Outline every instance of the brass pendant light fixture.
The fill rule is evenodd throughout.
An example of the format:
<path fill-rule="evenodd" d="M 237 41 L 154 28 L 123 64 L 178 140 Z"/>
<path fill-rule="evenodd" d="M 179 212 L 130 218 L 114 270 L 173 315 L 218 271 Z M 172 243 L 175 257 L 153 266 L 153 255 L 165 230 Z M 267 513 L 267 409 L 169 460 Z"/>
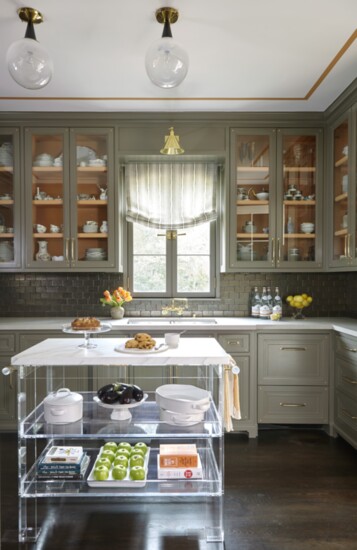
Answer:
<path fill-rule="evenodd" d="M 165 136 L 165 143 L 163 149 L 159 150 L 161 154 L 170 155 L 179 155 L 184 153 L 184 149 L 180 147 L 179 140 L 179 136 L 174 135 L 174 129 L 175 128 L 171 127 L 169 128 L 170 134 L 167 136 Z"/>
<path fill-rule="evenodd" d="M 156 20 L 160 23 L 164 25 L 162 37 L 151 45 L 146 53 L 145 62 L 146 71 L 151 81 L 156 85 L 162 88 L 172 88 L 179 85 L 186 77 L 188 70 L 189 60 L 186 51 L 172 38 L 171 25 L 177 22 L 179 15 L 178 10 L 170 7 L 165 7 L 156 10 Z"/>
<path fill-rule="evenodd" d="M 17 10 L 18 15 L 21 20 L 27 23 L 26 33 L 24 38 L 16 41 L 10 45 L 6 55 L 6 60 L 10 74 L 17 84 L 27 89 L 39 89 L 44 87 L 50 82 L 53 72 L 53 66 L 52 61 L 46 51 L 37 41 L 34 28 L 34 24 L 39 24 L 43 22 L 43 16 L 38 10 L 30 7 L 22 7 Z"/>

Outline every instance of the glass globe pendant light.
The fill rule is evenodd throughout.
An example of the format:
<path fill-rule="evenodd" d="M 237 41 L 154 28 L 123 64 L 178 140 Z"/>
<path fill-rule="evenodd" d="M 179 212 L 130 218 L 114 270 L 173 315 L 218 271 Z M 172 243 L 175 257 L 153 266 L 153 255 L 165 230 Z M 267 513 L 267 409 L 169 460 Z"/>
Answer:
<path fill-rule="evenodd" d="M 186 76 L 188 71 L 189 61 L 186 51 L 173 39 L 170 25 L 174 23 L 178 20 L 178 10 L 166 7 L 156 10 L 156 20 L 160 23 L 164 23 L 162 38 L 152 44 L 147 51 L 145 59 L 145 65 L 147 73 L 151 81 L 156 85 L 162 88 L 172 88 L 177 86 L 183 81 Z"/>
<path fill-rule="evenodd" d="M 12 43 L 7 51 L 6 58 L 9 72 L 13 79 L 21 86 L 27 89 L 39 89 L 44 87 L 50 82 L 53 72 L 53 63 L 45 49 L 37 42 L 34 29 L 34 25 L 43 22 L 43 17 L 41 13 L 34 8 L 24 7 L 16 10 L 21 20 L 27 22 L 27 27 L 25 37 Z"/>

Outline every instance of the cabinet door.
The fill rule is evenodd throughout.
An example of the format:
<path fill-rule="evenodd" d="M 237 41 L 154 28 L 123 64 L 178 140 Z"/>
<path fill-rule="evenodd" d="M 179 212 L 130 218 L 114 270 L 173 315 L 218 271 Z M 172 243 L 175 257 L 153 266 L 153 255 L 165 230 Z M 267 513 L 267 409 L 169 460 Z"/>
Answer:
<path fill-rule="evenodd" d="M 281 268 L 322 268 L 322 224 L 321 193 L 320 186 L 322 167 L 322 147 L 321 130 L 287 130 L 278 130 L 278 146 L 277 159 L 278 165 L 277 220 L 276 265 Z"/>
<path fill-rule="evenodd" d="M 243 129 L 233 129 L 231 136 L 231 195 L 230 199 L 231 209 L 231 216 L 230 267 L 251 267 L 256 268 L 271 267 L 275 261 L 273 251 L 275 227 L 275 220 L 271 205 L 275 203 L 275 130 Z"/>
<path fill-rule="evenodd" d="M 27 128 L 25 132 L 25 164 L 26 222 L 26 267 L 30 268 L 47 269 L 70 267 L 69 246 L 69 236 L 70 232 L 68 210 L 69 199 L 68 194 L 68 131 L 61 129 L 33 129 Z"/>
<path fill-rule="evenodd" d="M 330 240 L 332 247 L 329 247 L 329 265 L 332 267 L 350 267 L 356 264 L 356 254 L 355 250 L 356 244 L 356 176 L 354 168 L 356 164 L 356 151 L 353 150 L 353 143 L 355 143 L 355 129 L 353 123 L 355 113 L 350 110 L 345 116 L 340 119 L 333 128 L 330 140 L 333 149 L 331 153 L 333 160 L 332 189 L 331 197 L 332 203 L 332 214 Z"/>
<path fill-rule="evenodd" d="M 81 268 L 96 268 L 115 267 L 115 243 L 116 239 L 115 230 L 114 209 L 115 197 L 113 149 L 113 129 L 72 129 L 70 133 L 71 145 L 71 175 L 70 180 L 74 183 L 71 187 L 71 223 L 70 252 L 72 265 Z"/>
<path fill-rule="evenodd" d="M 17 268 L 21 267 L 21 253 L 20 244 L 21 240 L 20 233 L 21 229 L 20 224 L 20 192 L 19 169 L 19 129 L 1 128 L 0 131 L 0 270 L 8 268 Z"/>
<path fill-rule="evenodd" d="M 17 403 L 16 399 L 17 393 L 17 378 L 16 373 L 12 372 L 7 376 L 5 376 L 1 373 L 1 369 L 10 365 L 11 363 L 11 355 L 1 355 L 0 358 L 0 430 L 11 430 L 16 429 L 17 421 L 16 407 Z"/>

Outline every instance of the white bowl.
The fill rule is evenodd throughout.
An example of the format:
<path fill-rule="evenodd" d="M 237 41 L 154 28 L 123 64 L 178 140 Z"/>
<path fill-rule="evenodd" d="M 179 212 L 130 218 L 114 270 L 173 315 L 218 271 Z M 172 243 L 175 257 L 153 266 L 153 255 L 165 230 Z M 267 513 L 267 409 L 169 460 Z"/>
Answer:
<path fill-rule="evenodd" d="M 259 192 L 261 193 L 256 193 L 256 196 L 258 200 L 268 200 L 269 196 L 269 193 L 265 192 Z"/>
<path fill-rule="evenodd" d="M 210 393 L 207 391 L 192 385 L 174 384 L 167 384 L 156 389 L 156 402 L 163 409 L 182 414 L 188 414 L 194 412 L 204 412 L 210 408 Z"/>
<path fill-rule="evenodd" d="M 312 233 L 314 230 L 314 224 L 310 223 L 304 223 L 300 225 L 301 231 L 304 233 Z"/>
<path fill-rule="evenodd" d="M 98 225 L 89 225 L 85 224 L 84 226 L 83 224 L 83 232 L 88 233 L 97 233 L 98 231 Z"/>
<path fill-rule="evenodd" d="M 191 413 L 185 414 L 167 410 L 160 407 L 160 420 L 161 420 L 170 425 L 177 426 L 191 426 L 196 424 L 200 422 L 204 419 L 204 415 L 205 413 L 201 411 L 197 413 Z"/>

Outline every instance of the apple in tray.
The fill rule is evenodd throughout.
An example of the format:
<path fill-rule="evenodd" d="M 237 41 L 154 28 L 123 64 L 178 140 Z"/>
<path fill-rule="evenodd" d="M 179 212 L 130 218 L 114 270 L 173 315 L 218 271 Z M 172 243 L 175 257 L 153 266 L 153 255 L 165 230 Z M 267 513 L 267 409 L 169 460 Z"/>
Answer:
<path fill-rule="evenodd" d="M 138 481 L 145 480 L 145 475 L 146 475 L 144 467 L 142 466 L 136 465 L 138 466 L 133 466 L 130 470 L 130 479 L 134 481 Z"/>
<path fill-rule="evenodd" d="M 109 477 L 109 470 L 106 466 L 102 465 L 98 465 L 100 466 L 96 466 L 94 470 L 94 474 L 93 474 L 96 481 L 104 481 L 108 479 Z"/>

